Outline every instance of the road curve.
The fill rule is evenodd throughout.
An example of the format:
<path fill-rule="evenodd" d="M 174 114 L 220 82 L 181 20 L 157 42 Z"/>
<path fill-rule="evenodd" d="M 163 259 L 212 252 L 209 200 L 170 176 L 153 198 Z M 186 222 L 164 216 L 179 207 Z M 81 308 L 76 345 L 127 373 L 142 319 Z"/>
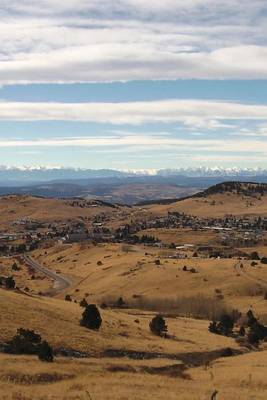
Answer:
<path fill-rule="evenodd" d="M 29 255 L 25 254 L 24 253 L 23 258 L 23 259 L 26 264 L 32 268 L 48 277 L 54 281 L 54 284 L 52 289 L 47 291 L 46 294 L 51 296 L 55 296 L 59 294 L 66 289 L 71 286 L 72 282 L 68 279 L 64 277 L 59 275 L 55 272 L 41 265 L 30 257 Z"/>

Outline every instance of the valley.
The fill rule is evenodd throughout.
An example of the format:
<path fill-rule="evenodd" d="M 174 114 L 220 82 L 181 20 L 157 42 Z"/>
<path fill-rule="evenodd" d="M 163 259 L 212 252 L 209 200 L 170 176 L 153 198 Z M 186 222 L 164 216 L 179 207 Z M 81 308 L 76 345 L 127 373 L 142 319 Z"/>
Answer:
<path fill-rule="evenodd" d="M 168 399 L 194 400 L 211 399 L 212 394 L 217 390 L 219 399 L 266 399 L 265 375 L 267 366 L 267 349 L 265 339 L 252 343 L 247 312 L 251 310 L 263 326 L 267 323 L 267 246 L 267 185 L 227 184 L 214 187 L 180 201 L 174 200 L 165 204 L 147 204 L 134 206 L 111 204 L 99 200 L 71 199 L 47 199 L 23 195 L 0 197 L 1 234 L 0 243 L 0 324 L 0 399 L 14 400 L 132 399 L 159 399 L 169 391 Z M 35 355 L 24 353 L 10 353 L 5 350 L 19 328 L 36 331 L 53 348 L 54 363 L 41 362 Z M 100 329 L 89 329 L 80 324 L 87 304 L 95 304 L 100 312 L 102 323 Z M 225 315 L 232 316 L 234 323 L 228 334 L 214 334 L 210 326 L 211 321 L 219 321 Z M 167 334 L 155 334 L 151 329 L 151 321 L 160 313 L 167 325 Z M 241 326 L 245 331 L 245 335 L 241 334 Z"/>

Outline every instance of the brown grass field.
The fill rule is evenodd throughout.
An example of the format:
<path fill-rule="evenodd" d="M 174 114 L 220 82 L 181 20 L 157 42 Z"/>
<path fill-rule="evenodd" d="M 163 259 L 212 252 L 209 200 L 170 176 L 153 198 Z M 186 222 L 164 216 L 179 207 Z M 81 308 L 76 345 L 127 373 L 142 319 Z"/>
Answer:
<path fill-rule="evenodd" d="M 207 197 L 191 198 L 167 205 L 153 205 L 145 207 L 151 212 L 158 215 L 165 214 L 169 211 L 174 212 L 184 212 L 184 213 L 201 217 L 221 217 L 227 215 L 234 215 L 239 216 L 244 215 L 267 216 L 267 195 L 261 196 L 242 196 L 241 196 L 231 192 L 211 195 Z"/>
<path fill-rule="evenodd" d="M 20 327 L 34 330 L 52 345 L 56 354 L 54 363 L 40 362 L 36 356 L 0 354 L 0 400 L 150 400 L 166 398 L 172 400 L 210 400 L 213 392 L 218 391 L 217 400 L 262 400 L 267 398 L 267 345 L 264 341 L 258 348 L 248 347 L 244 341 L 210 333 L 208 327 L 211 319 L 222 312 L 237 309 L 245 314 L 249 308 L 267 325 L 267 266 L 260 262 L 251 267 L 251 261 L 234 258 L 215 258 L 193 257 L 193 250 L 186 251 L 187 259 L 172 259 L 175 250 L 154 247 L 116 243 L 95 244 L 87 242 L 68 245 L 57 244 L 48 248 L 35 250 L 31 254 L 32 259 L 47 268 L 69 279 L 72 286 L 53 297 L 41 295 L 53 286 L 53 281 L 32 270 L 18 257 L 0 257 L 0 275 L 14 276 L 19 290 L 0 289 L 0 345 L 9 341 Z M 250 215 L 267 215 L 267 197 L 254 198 L 225 193 L 186 200 L 168 205 L 113 209 L 103 206 L 88 208 L 72 207 L 68 201 L 11 196 L 0 199 L 0 215 L 4 221 L 1 226 L 2 230 L 8 229 L 14 220 L 27 217 L 41 221 L 74 220 L 83 217 L 89 224 L 96 213 L 106 213 L 112 226 L 117 226 L 133 219 L 165 214 L 169 211 L 180 211 L 197 216 Z M 141 232 L 158 237 L 166 243 L 219 246 L 218 234 L 212 231 L 193 231 L 189 229 L 155 229 Z M 89 330 L 79 324 L 83 310 L 79 303 L 83 298 L 99 307 L 103 322 L 99 331 Z M 164 314 L 168 327 L 168 338 L 158 337 L 150 332 L 149 323 L 158 311 Z M 262 256 L 267 256 L 266 246 L 262 245 L 240 250 L 250 253 L 255 250 Z M 80 352 L 81 358 L 74 357 L 74 353 L 64 357 L 62 353 L 64 349 Z M 121 296 L 127 305 L 120 308 L 113 306 Z M 20 267 L 19 271 L 11 270 L 14 262 Z M 64 301 L 66 294 L 71 295 L 72 301 Z M 232 355 L 226 354 L 230 347 Z"/>
<path fill-rule="evenodd" d="M 58 221 L 65 222 L 69 220 L 82 219 L 90 221 L 96 215 L 104 213 L 109 220 L 118 219 L 118 213 L 123 212 L 124 207 L 113 208 L 101 205 L 97 206 L 90 206 L 82 208 L 78 206 L 71 206 L 72 200 L 55 199 L 27 196 L 21 196 L 11 195 L 9 196 L 4 196 L 0 197 L 0 207 L 1 229 L 9 229 L 13 222 L 17 221 L 23 218 L 26 218 L 42 222 L 48 222 L 52 223 Z"/>
<path fill-rule="evenodd" d="M 43 251 L 35 251 L 33 255 L 35 260 L 71 279 L 74 285 L 59 296 L 63 299 L 66 293 L 70 294 L 73 299 L 79 301 L 85 297 L 88 302 L 100 302 L 121 297 L 132 304 L 134 298 L 141 298 L 151 300 L 170 301 L 179 298 L 188 298 L 200 295 L 216 301 L 218 294 L 223 295 L 224 299 L 232 308 L 238 308 L 244 311 L 253 303 L 256 312 L 262 315 L 266 313 L 266 301 L 263 296 L 267 290 L 267 267 L 260 264 L 256 267 L 251 267 L 249 261 L 243 261 L 244 271 L 236 269 L 239 259 L 211 259 L 201 258 L 173 259 L 169 258 L 170 251 L 136 246 L 126 246 L 118 244 L 111 244 L 94 246 L 78 244 L 70 246 L 59 246 Z M 188 269 L 195 268 L 198 273 L 192 273 L 188 271 L 182 271 L 185 264 Z M 160 259 L 161 266 L 154 265 L 156 259 Z M 253 276 L 256 280 L 252 281 L 248 274 Z M 100 260 L 101 265 L 97 265 Z"/>
<path fill-rule="evenodd" d="M 5 303 L 5 308 L 1 312 L 1 342 L 9 339 L 16 331 L 17 326 L 26 326 L 39 332 L 56 348 L 61 347 L 73 348 L 90 353 L 90 357 L 83 359 L 70 359 L 58 357 L 52 365 L 39 362 L 32 356 L 20 356 L 0 355 L 0 399 L 88 399 L 87 390 L 93 399 L 143 399 L 160 398 L 168 392 L 168 398 L 195 399 L 208 399 L 215 388 L 223 398 L 236 399 L 238 394 L 248 399 L 256 394 L 256 399 L 263 399 L 267 390 L 264 373 L 267 363 L 265 352 L 248 354 L 243 348 L 244 355 L 227 358 L 217 358 L 216 354 L 228 347 L 236 350 L 238 346 L 233 339 L 211 334 L 207 330 L 207 321 L 184 318 L 168 318 L 168 325 L 172 338 L 168 339 L 159 338 L 151 334 L 147 326 L 153 314 L 136 310 L 102 310 L 103 324 L 99 332 L 92 332 L 78 325 L 82 309 L 76 304 L 53 299 L 29 297 L 6 291 L 0 291 L 1 304 Z M 149 359 L 132 359 L 128 357 L 110 357 L 110 349 L 124 351 L 141 351 L 151 355 Z M 172 359 L 175 354 L 178 359 Z M 157 354 L 162 355 L 159 360 Z"/>

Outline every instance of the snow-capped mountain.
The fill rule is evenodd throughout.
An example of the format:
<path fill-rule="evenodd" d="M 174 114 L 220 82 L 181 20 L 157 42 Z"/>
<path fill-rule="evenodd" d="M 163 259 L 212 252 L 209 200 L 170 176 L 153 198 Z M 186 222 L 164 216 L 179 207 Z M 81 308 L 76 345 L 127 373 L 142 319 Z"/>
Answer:
<path fill-rule="evenodd" d="M 252 169 L 226 168 L 212 168 L 203 167 L 195 168 L 159 169 L 147 170 L 121 170 L 103 169 L 97 170 L 89 169 L 69 168 L 57 166 L 12 167 L 2 166 L 0 170 L 0 196 L 9 194 L 34 195 L 49 197 L 87 197 L 100 199 L 105 201 L 132 204 L 136 202 L 165 198 L 173 198 L 184 197 L 223 182 L 231 181 L 267 183 L 267 170 L 259 168 Z"/>
<path fill-rule="evenodd" d="M 101 169 L 97 170 L 56 166 L 26 166 L 20 167 L 0 166 L 0 186 L 22 186 L 47 182 L 60 182 L 76 184 L 105 184 L 124 183 L 128 181 L 131 183 L 166 183 L 184 186 L 192 185 L 195 186 L 199 179 L 208 183 L 200 186 L 209 186 L 207 185 L 227 180 L 254 180 L 265 181 L 267 178 L 267 169 L 257 168 L 246 168 L 242 169 L 235 167 L 231 168 L 211 167 L 163 169 L 122 170 L 106 169 Z"/>
<path fill-rule="evenodd" d="M 218 177 L 223 176 L 227 177 L 227 176 L 231 177 L 236 176 L 234 177 L 241 176 L 258 176 L 267 175 L 267 169 L 257 168 L 243 168 L 233 167 L 229 168 L 217 167 L 201 167 L 196 168 L 185 168 L 171 169 L 167 169 L 157 170 L 157 174 L 162 176 L 181 175 L 192 177 Z"/>
<path fill-rule="evenodd" d="M 24 177 L 24 179 L 45 176 L 49 177 L 54 176 L 54 179 L 65 177 L 66 178 L 71 179 L 71 177 L 88 178 L 94 178 L 142 176 L 164 176 L 162 177 L 175 176 L 201 177 L 236 176 L 258 176 L 267 175 L 267 169 L 259 168 L 244 168 L 232 167 L 228 168 L 218 167 L 205 167 L 201 166 L 197 168 L 190 168 L 156 169 L 124 169 L 120 170 L 110 169 L 94 169 L 78 168 L 58 166 L 39 166 L 41 165 L 15 167 L 2 165 L 0 168 L 0 176 L 11 176 L 15 179 L 18 177 Z"/>

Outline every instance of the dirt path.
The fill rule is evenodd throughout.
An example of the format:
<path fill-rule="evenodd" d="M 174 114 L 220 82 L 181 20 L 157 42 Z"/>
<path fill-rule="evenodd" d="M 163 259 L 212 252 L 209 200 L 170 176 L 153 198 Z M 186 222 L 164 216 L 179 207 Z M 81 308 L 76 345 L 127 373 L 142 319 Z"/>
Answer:
<path fill-rule="evenodd" d="M 48 290 L 45 294 L 50 296 L 53 297 L 58 295 L 66 289 L 71 286 L 72 282 L 68 279 L 64 277 L 59 275 L 55 272 L 41 265 L 30 257 L 30 256 L 25 254 L 23 257 L 24 262 L 29 266 L 38 272 L 43 274 L 54 281 L 54 284 L 52 289 Z"/>

